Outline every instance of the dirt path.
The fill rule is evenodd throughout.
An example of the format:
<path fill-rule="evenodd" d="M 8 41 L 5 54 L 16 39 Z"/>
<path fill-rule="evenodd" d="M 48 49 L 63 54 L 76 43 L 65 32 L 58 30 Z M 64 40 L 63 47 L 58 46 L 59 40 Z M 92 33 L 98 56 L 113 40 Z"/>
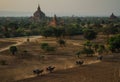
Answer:
<path fill-rule="evenodd" d="M 41 76 L 28 79 L 20 81 L 17 82 L 118 82 L 120 81 L 120 77 L 118 75 L 117 68 L 115 71 L 115 67 L 113 67 L 112 68 L 111 63 L 105 62 L 104 63 L 94 64 L 83 66 L 76 68 L 69 69 L 67 70 L 57 71 L 53 73 L 46 75 Z M 114 65 L 114 66 L 118 66 L 116 65 L 118 64 Z"/>
<path fill-rule="evenodd" d="M 21 37 L 17 38 L 8 38 L 4 40 L 11 40 L 9 39 L 16 40 L 18 42 L 15 44 L 10 45 L 6 47 L 0 49 L 0 52 L 2 52 L 9 49 L 10 46 L 17 46 L 22 44 L 27 41 L 25 40 L 28 38 L 24 37 Z M 43 37 L 41 36 L 31 36 L 30 39 L 30 41 L 33 41 L 37 39 Z"/>
<path fill-rule="evenodd" d="M 17 61 L 15 60 L 16 65 L 15 63 L 12 67 L 11 64 L 9 68 L 9 66 L 1 67 L 1 71 L 0 72 L 1 76 L 0 77 L 2 80 L 1 82 L 10 82 L 14 81 L 19 80 L 18 82 L 119 82 L 119 75 L 118 77 L 120 70 L 120 63 L 118 63 L 118 60 L 120 60 L 120 55 L 119 57 L 107 56 L 106 55 L 105 59 L 101 62 L 93 58 L 87 58 L 87 60 L 89 59 L 90 61 L 86 61 L 84 65 L 80 66 L 76 66 L 75 61 L 77 61 L 68 57 L 70 56 L 59 56 L 58 58 L 58 55 L 48 55 L 46 56 L 45 57 L 45 61 L 37 61 L 36 58 L 34 58 L 30 60 L 18 60 L 17 58 Z M 41 68 L 46 69 L 46 65 L 47 66 L 51 64 L 54 65 L 56 68 L 54 72 L 50 74 L 44 74 L 43 72 L 43 75 L 38 77 L 35 76 L 32 71 L 34 70 L 32 69 Z M 13 45 L 17 46 L 22 44 L 27 41 L 25 37 L 22 38 L 17 38 L 15 39 L 17 43 Z M 35 39 L 42 38 L 39 36 L 30 37 L 30 41 L 34 42 L 38 41 Z M 8 50 L 11 45 L 10 45 L 1 49 L 4 49 L 0 51 Z M 74 46 L 79 46 L 79 44 L 73 43 Z M 33 53 L 38 52 L 33 50 Z M 33 48 L 32 46 L 32 49 L 35 48 L 35 44 Z M 27 79 L 25 80 L 21 80 L 22 79 Z M 25 48 L 24 46 L 21 48 Z M 32 45 L 27 46 L 28 47 Z M 13 40 L 12 38 L 11 40 Z M 39 41 L 41 41 L 40 39 Z M 31 52 L 31 49 L 30 50 Z M 19 63 L 16 63 L 17 62 Z"/>
<path fill-rule="evenodd" d="M 105 59 L 107 58 L 105 58 L 102 62 L 92 64 L 92 63 L 88 65 L 87 64 L 82 66 L 69 69 L 66 70 L 56 71 L 54 73 L 50 73 L 50 74 L 40 76 L 31 78 L 24 80 L 16 81 L 19 82 L 120 82 L 119 69 L 120 71 L 120 63 L 119 61 L 120 59 L 117 59 L 114 63 L 113 60 L 115 58 L 111 57 L 109 58 Z M 117 56 L 116 58 L 118 58 Z M 108 60 L 109 59 L 109 62 Z"/>

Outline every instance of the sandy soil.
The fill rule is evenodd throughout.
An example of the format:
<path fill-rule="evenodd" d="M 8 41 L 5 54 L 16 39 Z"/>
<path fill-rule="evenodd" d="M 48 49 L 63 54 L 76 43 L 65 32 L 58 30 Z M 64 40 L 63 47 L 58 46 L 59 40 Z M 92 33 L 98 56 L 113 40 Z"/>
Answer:
<path fill-rule="evenodd" d="M 114 59 L 115 58 L 106 58 L 101 62 L 97 63 L 88 65 L 84 65 L 82 66 L 69 69 L 66 70 L 56 71 L 53 73 L 49 74 L 36 77 L 28 79 L 17 81 L 18 82 L 120 82 L 120 58 L 116 60 L 115 62 Z M 118 56 L 120 57 L 120 55 Z"/>
<path fill-rule="evenodd" d="M 2 52 L 9 49 L 10 46 L 18 46 L 24 43 L 25 43 L 27 38 L 25 37 L 21 37 L 19 38 L 12 38 L 0 39 L 0 44 L 1 42 L 0 47 L 0 52 Z M 34 40 L 41 37 L 42 36 L 34 36 L 30 37 L 30 40 Z"/>
<path fill-rule="evenodd" d="M 16 44 L 13 45 L 16 45 L 18 47 L 19 51 L 18 51 L 16 56 L 11 55 L 8 49 L 11 45 L 4 47 L 2 51 L 0 53 L 0 60 L 4 60 L 6 61 L 8 65 L 0 65 L 0 82 L 11 82 L 15 81 L 22 82 L 119 82 L 120 76 L 119 71 L 120 73 L 120 54 L 113 56 L 113 53 L 112 55 L 104 56 L 104 60 L 102 62 L 97 60 L 96 61 L 96 57 L 84 57 L 84 56 L 79 59 L 75 57 L 75 52 L 80 49 L 83 42 L 82 40 L 67 40 L 67 44 L 66 47 L 58 47 L 60 46 L 56 43 L 56 39 L 52 38 L 48 38 L 46 39 L 39 36 L 33 36 L 35 37 L 31 37 L 30 42 L 26 42 L 26 38 L 11 38 L 12 41 L 16 41 Z M 35 69 L 46 69 L 47 66 L 49 66 L 52 65 L 56 67 L 55 71 L 53 73 L 49 74 L 48 72 L 44 71 L 45 72 L 41 75 L 43 76 L 36 77 L 36 75 L 34 75 L 32 71 Z M 53 46 L 57 47 L 57 50 L 54 52 L 47 53 L 40 49 L 40 43 L 43 43 L 41 42 L 46 42 Z M 75 62 L 77 60 L 83 60 L 85 61 L 84 65 L 80 66 L 76 65 Z M 22 55 L 24 50 L 27 50 L 28 52 L 28 57 L 25 53 L 23 58 L 23 55 L 21 58 L 21 53 Z"/>

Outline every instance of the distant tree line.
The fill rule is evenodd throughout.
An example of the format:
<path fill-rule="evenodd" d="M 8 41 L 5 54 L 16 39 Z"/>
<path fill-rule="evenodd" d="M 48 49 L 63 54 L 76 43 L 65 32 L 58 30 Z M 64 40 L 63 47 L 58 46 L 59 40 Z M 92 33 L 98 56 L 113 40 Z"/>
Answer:
<path fill-rule="evenodd" d="M 77 17 L 71 16 L 73 17 L 60 17 L 56 18 L 60 21 L 62 20 L 64 21 L 64 25 L 60 26 L 52 27 L 48 25 L 49 21 L 53 18 L 49 17 L 46 17 L 48 18 L 44 21 L 43 21 L 40 23 L 35 22 L 31 21 L 29 17 L 0 17 L 0 35 L 1 39 L 3 37 L 8 37 L 6 38 L 13 37 L 27 36 L 34 35 L 41 35 L 46 37 L 50 37 L 53 36 L 57 38 L 62 37 L 68 36 L 71 37 L 71 36 L 83 34 L 83 31 L 85 31 L 85 29 L 89 29 L 93 30 L 97 33 L 101 33 L 107 36 L 108 37 L 112 34 L 116 34 L 120 33 L 120 19 L 114 21 L 110 21 L 108 17 Z"/>

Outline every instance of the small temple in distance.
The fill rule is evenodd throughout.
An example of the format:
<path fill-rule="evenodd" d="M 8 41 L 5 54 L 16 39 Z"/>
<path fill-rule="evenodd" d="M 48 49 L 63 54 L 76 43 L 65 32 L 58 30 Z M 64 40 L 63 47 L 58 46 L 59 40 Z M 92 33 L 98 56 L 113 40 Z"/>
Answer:
<path fill-rule="evenodd" d="M 109 18 L 109 22 L 114 22 L 118 20 L 118 17 L 113 14 L 115 13 L 112 13 Z"/>
<path fill-rule="evenodd" d="M 49 26 L 57 27 L 56 26 L 58 25 L 58 21 L 56 15 L 54 15 L 53 19 L 50 21 Z"/>
<path fill-rule="evenodd" d="M 110 19 L 117 19 L 117 15 L 116 17 L 114 14 L 113 12 L 110 17 Z"/>
<path fill-rule="evenodd" d="M 56 27 L 57 26 L 63 26 L 64 25 L 64 21 L 62 21 L 58 20 L 57 16 L 55 14 L 54 16 L 51 21 L 50 21 L 48 26 Z"/>

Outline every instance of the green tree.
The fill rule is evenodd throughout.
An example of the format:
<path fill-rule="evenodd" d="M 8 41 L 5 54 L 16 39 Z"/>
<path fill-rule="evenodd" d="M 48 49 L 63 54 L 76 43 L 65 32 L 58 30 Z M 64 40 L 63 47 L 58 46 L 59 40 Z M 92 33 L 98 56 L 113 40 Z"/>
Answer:
<path fill-rule="evenodd" d="M 105 52 L 105 50 L 106 50 L 104 45 L 99 45 L 97 51 L 100 55 L 101 54 Z"/>
<path fill-rule="evenodd" d="M 119 52 L 120 50 L 120 34 L 116 35 L 112 37 L 108 40 L 108 43 L 110 51 L 115 52 Z"/>
<path fill-rule="evenodd" d="M 64 38 L 65 33 L 65 29 L 62 27 L 56 27 L 55 29 L 54 27 L 54 32 L 53 32 L 55 37 L 57 38 L 61 38 L 63 36 Z"/>
<path fill-rule="evenodd" d="M 97 51 L 97 50 L 99 47 L 99 45 L 95 43 L 93 45 L 92 43 L 92 48 L 93 48 L 96 53 Z"/>
<path fill-rule="evenodd" d="M 14 54 L 15 56 L 15 54 L 18 50 L 16 46 L 11 46 L 9 49 L 13 56 Z"/>
<path fill-rule="evenodd" d="M 42 28 L 40 32 L 42 36 L 46 37 L 46 38 L 53 35 L 53 28 L 47 27 L 43 27 L 45 28 Z"/>
<path fill-rule="evenodd" d="M 91 48 L 92 44 L 92 42 L 88 41 L 87 40 L 84 44 L 84 48 L 85 47 Z"/>
<path fill-rule="evenodd" d="M 107 37 L 108 40 L 111 34 L 116 34 L 118 30 L 117 31 L 117 27 L 116 29 L 113 24 L 109 24 L 111 25 L 107 25 L 106 27 L 102 28 L 103 35 L 104 33 Z"/>
<path fill-rule="evenodd" d="M 96 38 L 97 33 L 93 30 L 89 29 L 86 29 L 82 32 L 84 32 L 84 38 L 86 38 L 88 40 L 92 40 Z"/>
<path fill-rule="evenodd" d="M 65 34 L 71 38 L 71 36 L 83 34 L 82 29 L 82 28 L 78 26 L 73 24 L 74 25 L 68 25 L 64 26 L 68 28 L 65 28 Z"/>

